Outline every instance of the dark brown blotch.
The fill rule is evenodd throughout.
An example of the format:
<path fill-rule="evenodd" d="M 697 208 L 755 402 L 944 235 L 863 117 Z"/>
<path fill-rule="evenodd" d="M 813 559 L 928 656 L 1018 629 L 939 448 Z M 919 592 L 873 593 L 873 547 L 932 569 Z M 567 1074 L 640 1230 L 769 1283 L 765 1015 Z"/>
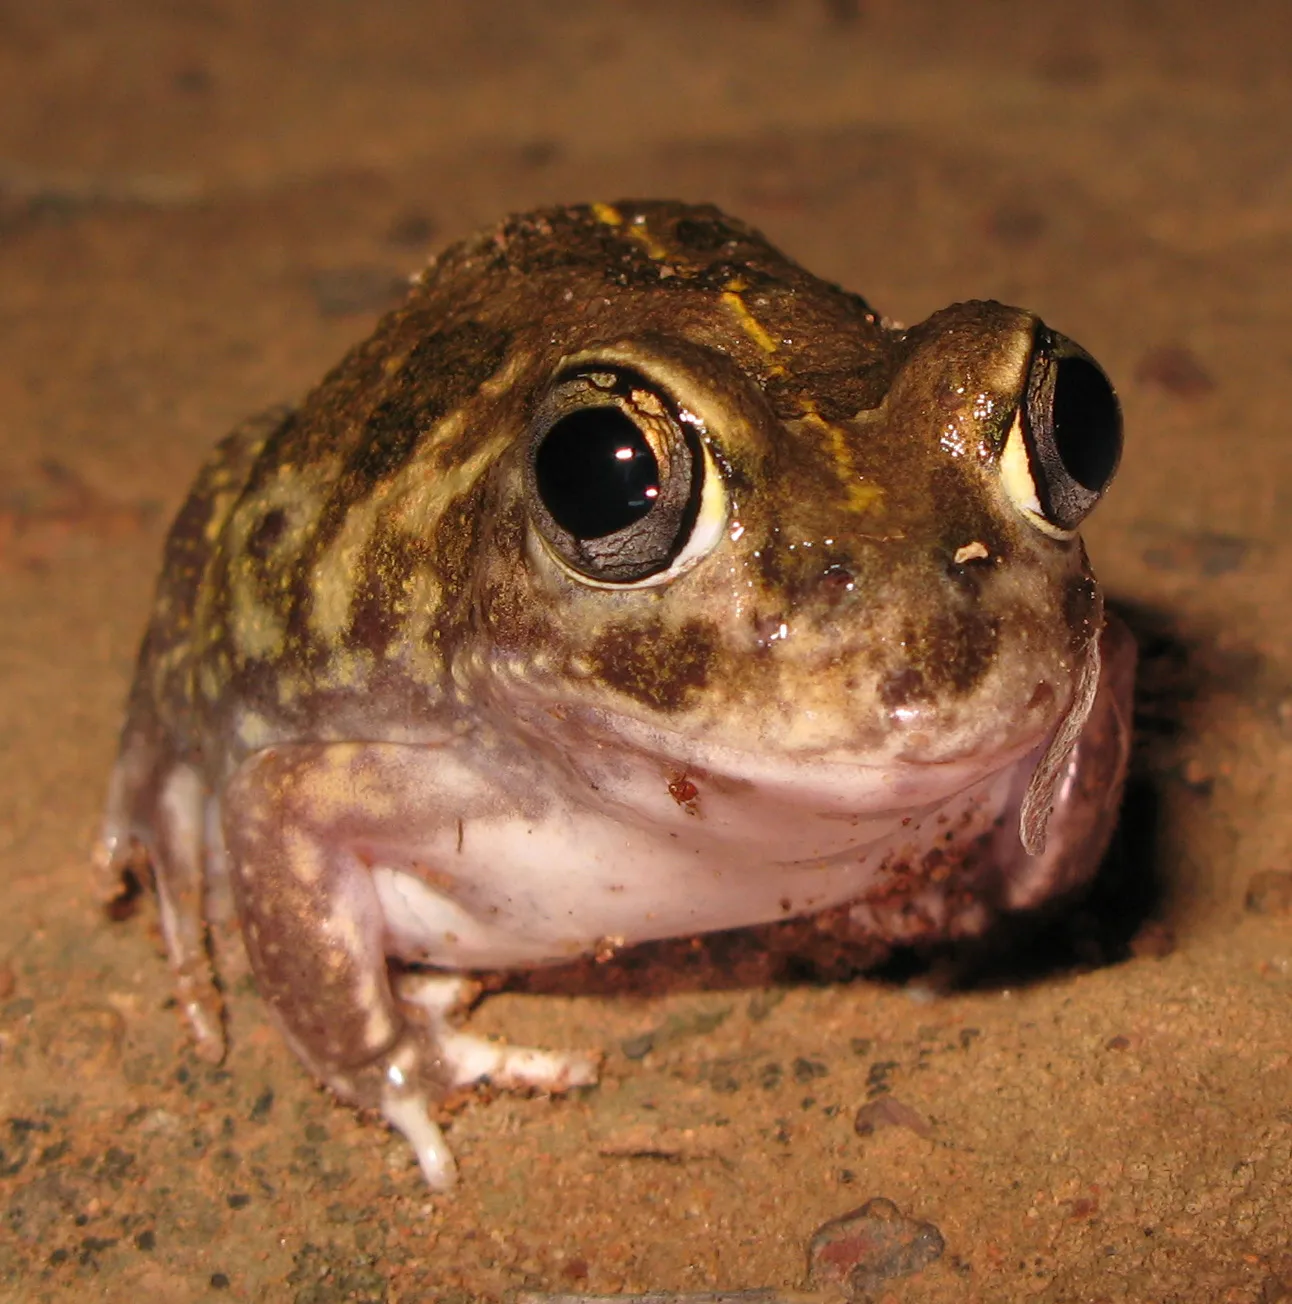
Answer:
<path fill-rule="evenodd" d="M 390 391 L 368 414 L 361 437 L 351 446 L 309 540 L 296 559 L 290 580 L 289 637 L 298 638 L 302 654 L 311 654 L 307 616 L 312 601 L 311 579 L 316 563 L 339 533 L 351 508 L 371 497 L 382 483 L 397 475 L 415 454 L 423 439 L 446 414 L 467 400 L 501 365 L 511 337 L 505 332 L 467 322 L 422 338 L 403 364 Z M 362 610 L 352 634 L 358 642 L 378 648 L 389 635 L 388 592 L 376 571 L 364 580 L 369 595 L 355 604 Z M 455 457 L 464 454 L 455 446 Z"/>
<path fill-rule="evenodd" d="M 398 374 L 397 382 L 400 392 L 408 396 L 409 411 L 424 432 L 448 413 L 466 401 L 502 366 L 511 343 L 511 333 L 498 326 L 469 320 L 429 335 L 415 346 Z"/>
<path fill-rule="evenodd" d="M 150 683 L 157 700 L 170 703 L 177 717 L 188 713 L 194 693 L 191 656 L 202 656 L 202 649 L 228 642 L 219 597 L 227 592 L 228 551 L 225 533 L 231 508 L 230 493 L 243 490 L 267 444 L 294 420 L 292 415 L 280 407 L 258 415 L 243 423 L 217 446 L 203 468 L 169 532 L 152 619 L 141 650 L 134 702 Z M 183 657 L 172 653 L 188 644 Z M 132 704 L 132 713 L 143 709 Z"/>
<path fill-rule="evenodd" d="M 626 266 L 633 268 L 631 279 L 639 279 L 651 268 L 650 275 L 658 281 L 658 272 L 644 247 L 619 228 L 598 221 L 587 206 L 576 206 L 523 215 L 505 222 L 494 245 L 495 252 L 501 255 L 501 263 L 527 277 L 534 277 L 553 272 L 574 271 L 615 279 Z"/>
<path fill-rule="evenodd" d="M 369 412 L 360 438 L 351 446 L 322 511 L 304 561 L 311 566 L 338 533 L 351 506 L 370 497 L 382 483 L 397 475 L 415 454 L 424 439 L 445 416 L 467 401 L 502 364 L 511 338 L 507 332 L 471 321 L 428 334 L 413 348 L 383 399 Z M 455 461 L 467 456 L 470 450 L 455 442 L 453 452 Z"/>
<path fill-rule="evenodd" d="M 485 521 L 494 518 L 486 484 L 477 481 L 471 488 L 446 505 L 435 528 L 432 552 L 442 591 L 442 604 L 448 612 L 456 607 L 457 600 L 467 594 L 481 561 L 481 530 Z"/>
<path fill-rule="evenodd" d="M 526 535 L 528 519 L 522 502 L 517 499 L 491 511 L 489 539 L 477 569 L 477 577 L 472 597 L 473 623 L 486 630 L 494 648 L 512 654 L 558 645 L 562 640 L 561 632 L 549 613 L 549 605 L 535 600 L 526 575 Z"/>
<path fill-rule="evenodd" d="M 876 406 L 881 399 L 888 380 L 888 367 L 884 358 L 877 358 L 872 366 L 855 365 L 839 370 L 800 370 L 769 378 L 764 388 L 773 410 L 782 421 L 801 418 L 807 409 L 809 398 L 813 408 L 826 422 L 843 423 Z"/>
<path fill-rule="evenodd" d="M 364 435 L 347 461 L 342 474 L 349 480 L 350 491 L 362 492 L 399 471 L 413 454 L 427 420 L 419 397 L 411 390 L 401 390 L 397 395 L 381 402 L 370 415 L 365 425 Z"/>
<path fill-rule="evenodd" d="M 314 606 L 314 551 L 308 547 L 294 559 L 283 577 L 282 593 L 278 605 L 285 619 L 285 659 L 305 672 L 323 667 L 331 653 L 310 625 Z"/>
<path fill-rule="evenodd" d="M 917 702 L 928 702 L 944 696 L 959 697 L 967 695 L 983 678 L 992 664 L 999 642 L 999 618 L 976 612 L 939 614 L 920 626 L 909 625 L 903 630 L 902 643 L 907 651 L 907 662 L 890 673 L 880 686 L 881 701 L 891 709 Z"/>
<path fill-rule="evenodd" d="M 281 539 L 288 523 L 286 512 L 280 508 L 273 508 L 264 514 L 249 533 L 245 547 L 248 557 L 258 563 L 264 562 Z"/>
<path fill-rule="evenodd" d="M 409 583 L 415 574 L 431 566 L 430 549 L 425 539 L 383 528 L 369 543 L 360 562 L 361 577 L 352 601 L 346 642 L 352 649 L 365 649 L 378 657 L 383 656 L 408 617 L 407 596 Z"/>
<path fill-rule="evenodd" d="M 992 664 L 999 642 L 1000 621 L 996 616 L 974 611 L 944 616 L 930 622 L 926 629 L 925 644 L 927 662 L 936 669 L 942 682 L 958 695 L 967 694 L 980 682 Z"/>
<path fill-rule="evenodd" d="M 299 408 L 284 411 L 280 409 L 274 416 L 274 422 L 267 436 L 256 451 L 256 456 L 247 476 L 245 487 L 247 494 L 254 493 L 276 478 L 281 468 L 293 461 L 291 450 L 295 441 L 299 438 L 301 424 Z M 226 443 L 230 442 L 239 432 L 235 432 Z"/>
<path fill-rule="evenodd" d="M 705 254 L 713 253 L 730 242 L 736 242 L 746 237 L 745 233 L 734 228 L 716 215 L 696 218 L 682 218 L 673 225 L 672 236 L 679 245 L 694 252 Z"/>
<path fill-rule="evenodd" d="M 604 631 L 591 648 L 591 659 L 597 676 L 610 687 L 650 707 L 667 713 L 680 710 L 709 683 L 718 648 L 716 633 L 707 622 L 692 619 L 673 631 L 657 620 L 643 625 L 614 625 Z"/>
<path fill-rule="evenodd" d="M 939 536 L 949 572 L 962 579 L 971 568 L 974 581 L 989 573 L 980 567 L 969 568 L 954 563 L 954 556 L 961 547 L 976 542 L 983 544 L 992 560 L 998 565 L 1008 561 L 1013 553 L 1008 537 L 988 507 L 985 496 L 977 486 L 967 480 L 962 466 L 937 467 L 928 478 L 928 496 L 932 517 L 939 522 Z"/>
<path fill-rule="evenodd" d="M 880 686 L 880 699 L 889 710 L 909 705 L 913 701 L 926 700 L 932 696 L 921 671 L 909 665 L 896 670 L 885 677 Z"/>

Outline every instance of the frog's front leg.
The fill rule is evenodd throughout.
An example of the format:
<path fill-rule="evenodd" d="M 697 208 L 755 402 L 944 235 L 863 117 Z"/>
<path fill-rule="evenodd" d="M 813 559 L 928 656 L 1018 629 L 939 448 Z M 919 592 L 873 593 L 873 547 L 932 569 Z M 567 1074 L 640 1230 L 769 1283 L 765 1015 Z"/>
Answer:
<path fill-rule="evenodd" d="M 1100 637 L 1100 672 L 1097 690 L 1085 725 L 1055 778 L 1045 848 L 1034 856 L 1019 855 L 1012 827 L 1005 831 L 1010 847 L 1001 852 L 1001 865 L 1007 869 L 1005 901 L 1012 910 L 1030 910 L 1089 881 L 1104 856 L 1116 825 L 1130 755 L 1136 652 L 1135 639 L 1121 619 L 1110 612 Z"/>
<path fill-rule="evenodd" d="M 596 1081 L 596 1060 L 587 1054 L 551 1053 L 492 1043 L 454 1029 L 449 1018 L 466 990 L 462 979 L 447 975 L 406 979 L 393 989 L 387 959 L 387 927 L 372 871 L 391 867 L 384 847 L 434 847 L 436 831 L 455 824 L 440 795 L 461 790 L 459 769 L 435 749 L 367 744 L 277 746 L 255 755 L 234 774 L 223 796 L 223 821 L 232 885 L 248 954 L 262 993 L 299 1057 L 342 1098 L 362 1107 L 375 1107 L 412 1143 L 429 1185 L 440 1190 L 453 1184 L 456 1166 L 427 1107 L 454 1087 L 488 1078 L 500 1084 L 556 1091 Z M 445 901 L 445 917 L 460 917 L 461 906 Z M 456 782 L 445 784 L 446 765 Z"/>

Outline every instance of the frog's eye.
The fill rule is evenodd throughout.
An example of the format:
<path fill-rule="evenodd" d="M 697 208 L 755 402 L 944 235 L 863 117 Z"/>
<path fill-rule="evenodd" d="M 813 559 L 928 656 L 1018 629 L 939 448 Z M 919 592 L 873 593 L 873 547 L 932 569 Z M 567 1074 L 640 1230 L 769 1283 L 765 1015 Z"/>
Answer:
<path fill-rule="evenodd" d="M 538 530 L 558 560 L 585 582 L 607 587 L 646 586 L 671 580 L 712 549 L 721 533 L 725 513 L 720 478 L 705 443 L 700 422 L 676 404 L 661 388 L 628 369 L 595 366 L 560 377 L 540 406 L 533 423 L 527 473 L 529 503 Z"/>
<path fill-rule="evenodd" d="M 1000 471 L 1005 488 L 1014 503 L 1037 528 L 1056 537 L 1068 537 L 1091 510 L 1113 478 L 1120 457 L 1122 425 L 1119 404 L 1110 382 L 1095 361 L 1073 341 L 1038 325 L 1024 396 L 1000 457 Z"/>

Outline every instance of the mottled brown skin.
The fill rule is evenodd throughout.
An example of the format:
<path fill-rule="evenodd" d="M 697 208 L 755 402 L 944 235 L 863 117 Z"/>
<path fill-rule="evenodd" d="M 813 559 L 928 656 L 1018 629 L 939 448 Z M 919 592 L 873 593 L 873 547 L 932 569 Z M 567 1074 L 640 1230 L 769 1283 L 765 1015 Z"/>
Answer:
<path fill-rule="evenodd" d="M 565 693 L 571 663 L 592 670 L 580 687 L 590 697 L 626 697 L 646 714 L 694 711 L 711 722 L 779 676 L 776 658 L 756 655 L 785 614 L 822 629 L 821 658 L 832 663 L 841 643 L 833 630 L 866 611 L 903 609 L 887 651 L 871 640 L 863 673 L 878 680 L 882 705 L 939 703 L 950 714 L 993 669 L 1003 621 L 1019 634 L 1062 620 L 1078 649 L 1100 625 L 1099 602 L 1076 541 L 1068 575 L 1018 603 L 992 571 L 1055 542 L 984 508 L 981 480 L 1000 446 L 1020 376 L 994 374 L 1033 329 L 1030 315 L 991 302 L 956 305 L 909 332 L 887 330 L 862 299 L 810 276 L 749 229 L 713 209 L 638 203 L 644 224 L 602 221 L 591 208 L 557 209 L 514 219 L 441 255 L 400 307 L 273 428 L 255 422 L 223 443 L 173 532 L 136 690 L 180 753 L 201 751 L 224 771 L 266 740 L 349 736 L 347 701 L 379 704 L 393 722 L 453 703 L 447 664 L 494 656 L 529 675 L 528 655 L 559 623 L 566 646 L 552 676 Z M 746 528 L 738 550 L 757 591 L 739 623 L 715 619 L 707 593 L 662 612 L 656 592 L 616 594 L 617 601 L 525 571 L 518 440 L 528 407 L 564 359 L 627 342 L 714 385 L 725 421 L 722 453 L 736 515 Z M 969 456 L 937 459 L 907 432 L 926 428 L 935 421 L 967 430 Z M 254 707 L 266 729 L 240 747 L 229 715 L 234 704 Z M 322 597 L 317 574 L 346 533 L 344 561 Z M 968 539 L 985 543 L 992 562 L 955 565 L 953 554 Z M 973 419 L 971 405 L 982 392 L 999 395 L 994 420 Z M 936 602 L 912 604 L 911 594 L 930 584 L 942 590 Z M 433 588 L 435 601 L 413 601 L 419 581 Z"/>
<path fill-rule="evenodd" d="M 1074 676 L 1103 627 L 1102 604 L 1078 538 L 1038 532 L 1006 497 L 998 464 L 1019 404 L 1037 319 L 992 301 L 955 304 L 908 331 L 884 324 L 861 298 L 809 275 L 750 229 L 710 207 L 628 202 L 552 209 L 513 218 L 444 252 L 417 280 L 408 297 L 299 404 L 239 429 L 216 450 L 174 526 L 137 674 L 101 862 L 110 876 L 122 868 L 131 836 L 168 865 L 172 952 L 189 1016 L 217 1030 L 219 1014 L 201 946 L 203 860 L 257 865 L 233 884 L 254 968 L 294 1045 L 343 1095 L 371 1104 L 377 1087 L 363 1085 L 407 1038 L 373 944 L 299 948 L 300 927 L 344 908 L 344 886 L 326 865 L 312 881 L 293 858 L 289 836 L 342 787 L 349 796 L 330 824 L 370 837 L 389 819 L 419 820 L 399 805 L 400 748 L 472 736 L 486 752 L 500 723 L 555 755 L 559 738 L 602 739 L 609 717 L 678 739 L 677 755 L 660 756 L 660 794 L 678 820 L 702 820 L 713 783 L 736 781 L 698 767 L 687 743 L 825 761 L 867 752 L 919 762 L 956 762 L 1045 736 L 1070 706 Z M 611 589 L 581 583 L 541 540 L 525 485 L 530 416 L 558 375 L 586 361 L 630 367 L 668 390 L 701 424 L 725 492 L 726 526 L 711 555 L 664 586 Z M 165 787 L 178 766 L 208 795 L 244 801 L 216 847 L 168 812 Z M 884 889 L 895 908 L 951 871 L 929 858 L 893 873 Z M 1098 784 L 1116 789 L 1118 761 L 1101 760 Z M 577 748 L 550 763 L 578 779 Z M 330 744 L 371 743 L 351 759 Z"/>

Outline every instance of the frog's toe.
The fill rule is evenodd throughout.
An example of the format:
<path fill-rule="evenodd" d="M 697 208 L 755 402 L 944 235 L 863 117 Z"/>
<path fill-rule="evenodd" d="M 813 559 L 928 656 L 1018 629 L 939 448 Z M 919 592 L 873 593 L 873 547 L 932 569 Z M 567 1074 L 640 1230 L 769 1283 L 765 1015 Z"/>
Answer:
<path fill-rule="evenodd" d="M 182 973 L 177 976 L 177 997 L 189 1025 L 194 1041 L 194 1048 L 199 1058 L 210 1064 L 221 1064 L 227 1052 L 223 1005 L 217 989 L 207 981 L 205 974 L 187 975 Z"/>
<path fill-rule="evenodd" d="M 393 984 L 395 993 L 401 1001 L 417 1006 L 429 1017 L 435 1026 L 441 1026 L 450 1015 L 465 1012 L 480 994 L 481 985 L 458 974 L 431 972 L 409 972 L 400 975 Z"/>
<path fill-rule="evenodd" d="M 401 1084 L 389 1082 L 382 1095 L 380 1109 L 388 1124 L 403 1135 L 413 1149 L 427 1184 L 433 1191 L 447 1191 L 455 1185 L 457 1177 L 456 1163 L 440 1128 L 428 1115 L 429 1100 L 424 1093 L 407 1089 Z"/>
<path fill-rule="evenodd" d="M 558 1093 L 575 1087 L 596 1084 L 599 1074 L 600 1056 L 591 1052 L 569 1051 L 548 1051 L 535 1048 L 514 1046 L 459 1032 L 451 1032 L 441 1039 L 441 1054 L 454 1086 L 466 1085 L 486 1080 L 502 1088 L 536 1090 Z"/>

